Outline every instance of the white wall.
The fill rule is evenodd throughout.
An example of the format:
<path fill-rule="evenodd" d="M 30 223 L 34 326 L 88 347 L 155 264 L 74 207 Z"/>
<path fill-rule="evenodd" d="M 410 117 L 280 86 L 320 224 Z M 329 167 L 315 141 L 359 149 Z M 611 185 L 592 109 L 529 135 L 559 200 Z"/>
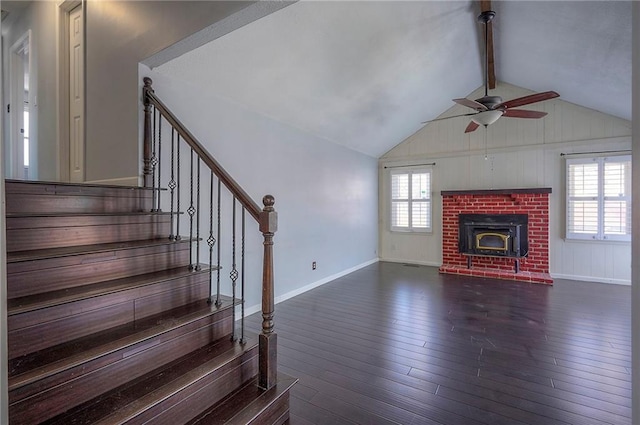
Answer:
<path fill-rule="evenodd" d="M 276 200 L 275 207 L 279 216 L 278 230 L 275 236 L 275 264 L 276 296 L 280 299 L 325 282 L 334 277 L 377 260 L 378 225 L 377 206 L 377 159 L 344 148 L 246 109 L 241 106 L 207 94 L 205 90 L 163 73 L 162 66 L 153 71 L 140 64 L 140 77 L 149 76 L 154 80 L 154 90 L 219 162 L 261 207 L 263 194 L 272 194 Z M 260 262 L 248 266 L 248 285 L 247 306 L 254 306 L 260 303 L 261 262 L 262 254 L 261 236 L 257 231 L 257 225 L 248 217 L 247 258 L 257 258 Z M 229 252 L 230 243 L 228 230 L 225 242 L 221 240 L 226 264 L 223 275 L 228 294 Z M 313 271 L 310 264 L 317 261 L 317 270 Z M 203 252 L 201 260 L 205 260 L 208 254 Z"/>
<path fill-rule="evenodd" d="M 550 270 L 553 277 L 629 284 L 631 279 L 631 243 L 574 241 L 564 240 L 564 159 L 560 154 L 597 151 L 627 150 L 631 148 L 631 122 L 556 99 L 525 108 L 549 112 L 548 116 L 540 120 L 531 120 L 503 118 L 487 128 L 485 149 L 485 131 L 481 128 L 474 133 L 463 134 L 469 118 L 458 118 L 436 122 L 427 125 L 383 156 L 379 162 L 380 210 L 380 256 L 382 260 L 409 262 L 438 266 L 442 263 L 441 248 L 441 190 L 551 187 L 550 208 Z M 433 232 L 429 234 L 406 234 L 389 231 L 389 216 L 388 207 L 389 191 L 388 172 L 383 166 L 426 163 L 437 162 L 433 169 Z M 501 83 L 496 91 L 506 100 L 529 94 L 528 90 Z M 465 107 L 455 106 L 442 115 L 450 116 L 470 112 Z M 480 89 L 467 97 L 477 98 L 483 95 Z"/>

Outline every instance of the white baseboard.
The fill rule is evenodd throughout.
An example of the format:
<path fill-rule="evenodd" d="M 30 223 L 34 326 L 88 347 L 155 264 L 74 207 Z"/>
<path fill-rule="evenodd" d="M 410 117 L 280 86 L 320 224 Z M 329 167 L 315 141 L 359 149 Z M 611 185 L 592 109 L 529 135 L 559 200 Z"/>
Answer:
<path fill-rule="evenodd" d="M 129 177 L 117 178 L 111 179 L 107 179 L 86 181 L 83 183 L 94 184 L 114 185 L 123 186 L 131 186 L 129 187 L 141 186 L 141 179 L 137 176 L 133 176 Z"/>
<path fill-rule="evenodd" d="M 617 279 L 604 278 L 598 277 L 585 276 L 571 275 L 551 273 L 551 277 L 554 279 L 561 279 L 590 282 L 599 283 L 611 284 L 631 286 L 631 280 Z"/>
<path fill-rule="evenodd" d="M 363 268 L 376 263 L 381 260 L 376 258 L 337 273 L 326 277 L 322 279 L 299 288 L 279 296 L 275 298 L 275 304 L 282 302 L 296 296 L 315 288 L 325 284 Z M 245 315 L 247 316 L 257 312 L 261 311 L 261 304 L 258 304 L 245 308 Z"/>
<path fill-rule="evenodd" d="M 419 261 L 402 259 L 388 258 L 380 258 L 381 263 L 382 262 L 391 262 L 395 263 L 412 264 L 427 266 L 436 267 L 440 267 L 442 264 L 438 262 L 431 262 Z"/>
<path fill-rule="evenodd" d="M 628 280 L 586 276 L 559 274 L 551 273 L 551 277 L 555 279 L 561 279 L 590 282 L 599 283 L 622 285 L 630 286 L 632 281 Z M 387 258 L 380 258 L 380 262 L 388 262 L 412 264 L 427 266 L 440 267 L 442 263 L 432 262 L 416 261 L 403 259 Z"/>

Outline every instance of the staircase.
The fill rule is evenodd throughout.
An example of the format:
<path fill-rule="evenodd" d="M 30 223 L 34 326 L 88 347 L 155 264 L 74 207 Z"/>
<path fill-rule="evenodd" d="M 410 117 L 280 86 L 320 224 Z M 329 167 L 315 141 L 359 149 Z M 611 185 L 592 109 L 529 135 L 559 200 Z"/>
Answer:
<path fill-rule="evenodd" d="M 210 183 L 213 204 L 214 171 L 218 179 L 218 229 L 220 225 L 220 186 L 230 184 L 233 201 L 233 292 L 229 297 L 211 289 L 222 266 L 211 261 L 200 265 L 200 241 L 207 238 L 209 259 L 213 258 L 215 240 L 212 224 L 209 238 L 200 236 L 199 226 L 194 233 L 193 218 L 196 211 L 191 195 L 190 220 L 186 235 L 176 234 L 186 207 L 180 208 L 180 197 L 174 210 L 174 190 L 172 185 L 170 211 L 160 208 L 159 176 L 151 165 L 152 187 L 142 188 L 5 180 L 6 199 L 9 409 L 10 424 L 168 424 L 288 424 L 289 412 L 289 389 L 297 380 L 276 371 L 276 336 L 273 330 L 273 278 L 271 254 L 275 224 L 273 198 L 265 197 L 265 209 L 260 211 L 204 151 L 206 165 L 212 167 Z M 263 327 L 261 335 L 236 330 L 236 309 L 244 309 L 244 208 L 242 212 L 242 270 L 236 270 L 236 199 L 257 220 L 264 236 Z M 242 280 L 242 296 L 236 294 L 238 274 Z M 198 196 L 200 196 L 200 171 L 198 162 Z M 210 220 L 214 221 L 213 207 L 208 208 Z M 145 157 L 145 165 L 159 163 Z"/>

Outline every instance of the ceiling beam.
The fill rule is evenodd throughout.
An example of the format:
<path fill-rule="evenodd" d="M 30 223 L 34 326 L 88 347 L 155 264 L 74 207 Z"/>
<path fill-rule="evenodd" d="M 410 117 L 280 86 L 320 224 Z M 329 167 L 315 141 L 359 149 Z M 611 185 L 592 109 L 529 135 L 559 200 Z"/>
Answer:
<path fill-rule="evenodd" d="M 494 62 L 494 55 L 492 23 L 490 22 L 486 25 L 488 26 L 487 40 L 488 72 L 488 85 L 489 89 L 495 89 L 496 85 L 495 69 Z M 490 0 L 479 0 L 481 12 L 492 10 Z"/>

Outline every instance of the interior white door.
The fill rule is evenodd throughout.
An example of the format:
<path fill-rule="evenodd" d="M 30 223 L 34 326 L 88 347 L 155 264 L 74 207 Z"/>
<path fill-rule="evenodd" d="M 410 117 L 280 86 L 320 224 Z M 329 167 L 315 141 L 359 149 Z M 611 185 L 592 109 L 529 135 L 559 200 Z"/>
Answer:
<path fill-rule="evenodd" d="M 84 140 L 84 57 L 83 34 L 83 19 L 82 6 L 78 6 L 69 13 L 69 92 L 69 115 L 70 119 L 69 126 L 70 150 L 70 181 L 75 182 L 83 182 L 85 177 L 84 162 L 85 147 Z"/>

